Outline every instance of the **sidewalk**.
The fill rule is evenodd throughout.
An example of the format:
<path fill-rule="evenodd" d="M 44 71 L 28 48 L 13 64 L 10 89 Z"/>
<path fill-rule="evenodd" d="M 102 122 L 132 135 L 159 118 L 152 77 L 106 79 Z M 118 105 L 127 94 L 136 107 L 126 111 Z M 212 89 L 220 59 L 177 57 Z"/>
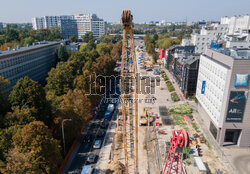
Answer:
<path fill-rule="evenodd" d="M 174 87 L 176 91 L 176 92 L 178 95 L 180 99 L 180 101 L 185 101 L 186 100 L 181 90 L 177 84 L 175 80 L 172 75 L 168 70 L 164 69 L 165 72 L 169 78 L 172 83 L 172 84 Z"/>

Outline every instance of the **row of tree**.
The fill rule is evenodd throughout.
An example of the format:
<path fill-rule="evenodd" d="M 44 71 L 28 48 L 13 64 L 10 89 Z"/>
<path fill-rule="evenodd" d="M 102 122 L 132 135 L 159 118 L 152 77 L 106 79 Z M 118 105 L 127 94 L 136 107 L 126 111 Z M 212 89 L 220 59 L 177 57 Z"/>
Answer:
<path fill-rule="evenodd" d="M 115 67 L 117 59 L 120 59 L 122 46 L 121 41 L 113 41 L 117 39 L 107 36 L 99 44 L 91 34 L 87 34 L 89 39 L 87 43 L 81 46 L 80 51 L 75 53 L 66 54 L 66 50 L 61 46 L 57 49 L 56 53 L 59 63 L 48 73 L 47 82 L 45 87 L 27 77 L 20 79 L 14 87 L 7 99 L 0 93 L 1 106 L 0 119 L 0 173 L 56 173 L 63 159 L 62 144 L 61 124 L 63 119 L 71 118 L 73 122 L 65 122 L 66 151 L 69 149 L 73 141 L 80 131 L 82 126 L 92 117 L 92 109 L 97 104 L 100 99 L 101 95 L 92 95 L 89 91 L 97 91 L 102 84 L 98 81 L 92 86 L 95 75 L 111 76 Z M 7 81 L 0 77 L 0 87 Z"/>
<path fill-rule="evenodd" d="M 34 42 L 42 41 L 44 40 L 51 41 L 60 40 L 62 39 L 62 35 L 60 29 L 57 27 L 53 27 L 49 29 L 44 29 L 34 30 L 30 28 L 18 28 L 6 27 L 5 29 L 0 31 L 0 50 L 5 51 L 3 50 L 7 50 L 8 47 L 13 48 L 17 46 L 17 45 L 22 46 L 26 46 L 27 44 L 31 45 Z"/>

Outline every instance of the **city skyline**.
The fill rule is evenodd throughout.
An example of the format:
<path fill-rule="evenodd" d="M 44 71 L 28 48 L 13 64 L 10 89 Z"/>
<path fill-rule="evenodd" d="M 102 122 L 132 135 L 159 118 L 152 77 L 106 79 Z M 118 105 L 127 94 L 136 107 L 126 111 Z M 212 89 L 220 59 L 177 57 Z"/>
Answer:
<path fill-rule="evenodd" d="M 185 21 L 214 20 L 220 20 L 221 16 L 245 15 L 250 12 L 249 1 L 245 0 L 241 0 L 236 3 L 224 0 L 220 1 L 210 0 L 212 1 L 201 3 L 197 0 L 186 1 L 182 0 L 177 2 L 170 2 L 159 0 L 151 1 L 147 0 L 141 1 L 143 0 L 134 1 L 130 0 L 118 2 L 113 0 L 105 1 L 98 0 L 94 2 L 89 1 L 87 2 L 83 2 L 79 0 L 75 0 L 74 3 L 68 3 L 68 1 L 63 0 L 59 1 L 37 0 L 39 1 L 26 0 L 25 4 L 20 1 L 14 0 L 15 3 L 6 1 L 1 3 L 2 7 L 7 7 L 0 10 L 0 21 L 7 23 L 24 23 L 28 22 L 31 23 L 31 18 L 35 17 L 65 15 L 76 14 L 95 13 L 106 21 L 109 22 L 119 22 L 122 9 L 131 9 L 133 15 L 135 16 L 134 21 L 136 23 L 146 22 L 160 20 L 164 20 L 176 22 Z M 249 4 L 243 6 L 240 4 Z"/>

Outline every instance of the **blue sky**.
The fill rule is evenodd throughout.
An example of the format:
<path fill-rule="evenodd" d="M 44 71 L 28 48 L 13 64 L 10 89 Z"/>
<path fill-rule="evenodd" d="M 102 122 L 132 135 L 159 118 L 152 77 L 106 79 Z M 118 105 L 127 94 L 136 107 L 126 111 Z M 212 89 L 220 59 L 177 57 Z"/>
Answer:
<path fill-rule="evenodd" d="M 160 20 L 164 19 L 168 21 L 185 21 L 186 17 L 188 21 L 195 21 L 204 19 L 207 20 L 219 20 L 221 16 L 229 16 L 246 14 L 250 14 L 250 0 L 1 0 L 0 7 L 0 22 L 31 22 L 31 17 L 38 17 L 46 15 L 62 15 L 84 13 L 95 13 L 106 21 L 113 22 L 117 22 L 120 20 L 121 10 L 127 8 L 131 9 L 134 16 L 134 22 L 141 22 L 155 20 Z"/>

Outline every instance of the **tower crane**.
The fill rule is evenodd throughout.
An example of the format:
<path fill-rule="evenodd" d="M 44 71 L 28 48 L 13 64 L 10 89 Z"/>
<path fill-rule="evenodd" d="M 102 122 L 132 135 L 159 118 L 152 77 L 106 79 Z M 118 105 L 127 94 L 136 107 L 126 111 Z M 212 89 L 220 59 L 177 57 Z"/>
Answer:
<path fill-rule="evenodd" d="M 125 163 L 125 174 L 132 173 L 138 173 L 138 103 L 137 96 L 138 92 L 137 86 L 138 82 L 137 73 L 137 67 L 134 41 L 133 28 L 133 17 L 130 10 L 122 10 L 121 20 L 123 27 L 123 38 L 122 53 L 121 76 L 121 97 L 123 128 L 122 127 L 123 137 L 123 144 Z"/>

